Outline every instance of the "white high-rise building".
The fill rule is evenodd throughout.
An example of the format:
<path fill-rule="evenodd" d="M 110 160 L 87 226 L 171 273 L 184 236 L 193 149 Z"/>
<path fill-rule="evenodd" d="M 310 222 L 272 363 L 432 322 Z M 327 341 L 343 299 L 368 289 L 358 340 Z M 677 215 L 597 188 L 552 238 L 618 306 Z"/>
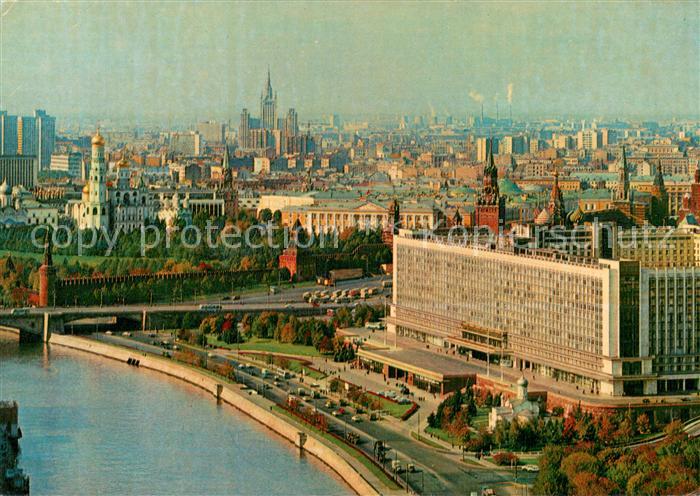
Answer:
<path fill-rule="evenodd" d="M 394 239 L 393 303 L 388 323 L 388 333 L 414 339 L 431 347 L 458 352 L 486 361 L 503 359 L 513 367 L 574 384 L 590 393 L 611 396 L 632 396 L 696 392 L 700 387 L 700 272 L 699 267 L 645 268 L 639 261 L 557 256 L 547 252 L 516 253 L 512 251 L 475 246 L 447 238 L 424 239 L 408 231 L 402 231 Z"/>
<path fill-rule="evenodd" d="M 34 115 L 36 130 L 36 153 L 39 163 L 40 170 L 48 170 L 51 162 L 51 156 L 54 150 L 55 142 L 55 117 L 49 116 L 44 110 L 36 109 Z"/>

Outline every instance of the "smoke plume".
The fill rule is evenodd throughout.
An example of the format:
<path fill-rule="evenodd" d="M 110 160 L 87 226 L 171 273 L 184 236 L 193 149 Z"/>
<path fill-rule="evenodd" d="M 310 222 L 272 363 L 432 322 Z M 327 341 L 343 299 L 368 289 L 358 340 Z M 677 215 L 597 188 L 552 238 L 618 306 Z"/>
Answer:
<path fill-rule="evenodd" d="M 474 102 L 478 103 L 482 103 L 484 100 L 484 96 L 477 92 L 473 90 L 469 91 L 469 96 Z"/>

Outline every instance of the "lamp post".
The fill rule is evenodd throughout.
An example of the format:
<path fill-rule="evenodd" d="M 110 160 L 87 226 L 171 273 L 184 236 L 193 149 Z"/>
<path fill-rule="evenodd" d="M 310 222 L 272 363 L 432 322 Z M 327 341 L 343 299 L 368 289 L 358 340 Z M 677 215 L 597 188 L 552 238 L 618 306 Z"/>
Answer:
<path fill-rule="evenodd" d="M 385 320 L 384 339 L 384 344 L 386 347 L 387 341 L 388 327 L 386 323 L 387 311 L 387 305 L 388 295 L 384 295 L 384 316 Z"/>

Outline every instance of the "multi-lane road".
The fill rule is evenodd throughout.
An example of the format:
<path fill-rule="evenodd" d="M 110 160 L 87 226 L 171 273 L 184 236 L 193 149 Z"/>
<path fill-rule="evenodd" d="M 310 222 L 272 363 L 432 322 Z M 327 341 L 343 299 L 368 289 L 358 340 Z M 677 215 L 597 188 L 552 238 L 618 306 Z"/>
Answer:
<path fill-rule="evenodd" d="M 20 312 L 14 311 L 14 315 L 20 317 L 26 315 L 61 314 L 96 316 L 147 312 L 152 313 L 159 313 L 191 311 L 199 311 L 201 305 L 210 304 L 216 304 L 221 305 L 223 311 L 259 311 L 263 310 L 280 311 L 308 310 L 312 306 L 303 300 L 303 294 L 308 291 L 346 289 L 355 289 L 380 286 L 382 280 L 387 278 L 375 277 L 340 282 L 332 288 L 327 288 L 320 286 L 300 286 L 284 288 L 276 288 L 274 294 L 268 292 L 247 294 L 234 301 L 223 297 L 205 297 L 193 301 L 169 303 L 137 304 L 94 306 L 83 306 L 36 308 L 23 308 Z M 388 290 L 383 293 L 365 300 L 356 300 L 343 304 L 327 303 L 322 305 L 318 308 L 336 308 L 362 302 L 373 304 L 381 304 L 385 302 Z M 13 309 L 0 309 L 0 316 L 13 316 Z"/>

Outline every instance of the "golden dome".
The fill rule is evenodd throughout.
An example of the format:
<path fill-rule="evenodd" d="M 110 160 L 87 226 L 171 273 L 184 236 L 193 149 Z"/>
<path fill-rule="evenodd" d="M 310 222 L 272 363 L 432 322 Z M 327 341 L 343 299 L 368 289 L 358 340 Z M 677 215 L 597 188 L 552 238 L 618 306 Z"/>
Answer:
<path fill-rule="evenodd" d="M 93 137 L 91 142 L 93 144 L 91 145 L 104 146 L 105 142 L 98 129 L 96 134 Z"/>
<path fill-rule="evenodd" d="M 86 183 L 82 190 L 82 193 L 85 194 L 89 194 L 89 185 L 90 184 Z"/>
<path fill-rule="evenodd" d="M 119 161 L 118 160 L 117 167 L 122 168 L 128 168 L 130 164 L 129 160 L 127 158 L 125 153 L 124 153 Z"/>

